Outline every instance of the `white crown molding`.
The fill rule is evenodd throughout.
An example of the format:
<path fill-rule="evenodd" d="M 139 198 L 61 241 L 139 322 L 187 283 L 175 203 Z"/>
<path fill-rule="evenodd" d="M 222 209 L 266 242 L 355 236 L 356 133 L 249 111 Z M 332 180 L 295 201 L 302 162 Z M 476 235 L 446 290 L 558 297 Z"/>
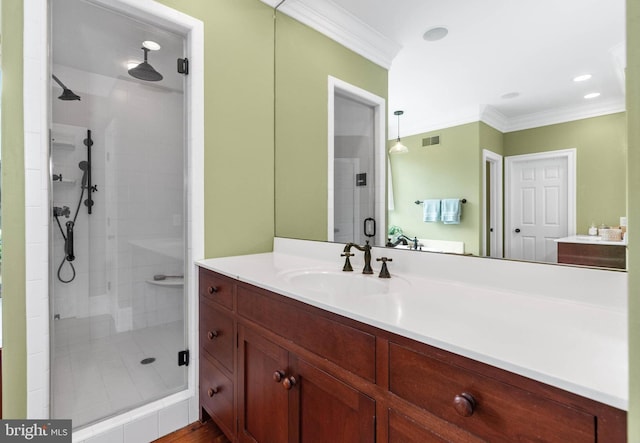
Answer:
<path fill-rule="evenodd" d="M 404 129 L 402 129 L 402 137 L 404 137 L 432 132 L 476 122 L 480 121 L 480 114 L 479 110 L 471 111 L 466 109 L 466 112 L 461 112 L 450 114 L 437 120 L 431 119 L 423 124 L 411 125 L 404 124 Z M 388 139 L 394 141 L 397 136 L 392 136 L 390 131 Z"/>
<path fill-rule="evenodd" d="M 509 118 L 500 112 L 494 107 L 490 105 L 485 105 L 487 106 L 482 107 L 480 113 L 480 118 L 479 120 L 501 132 L 504 133 L 509 126 L 510 122 Z"/>
<path fill-rule="evenodd" d="M 501 132 L 505 133 L 563 123 L 626 111 L 624 100 L 613 100 L 608 102 L 596 105 L 573 107 L 545 111 L 512 118 L 507 117 L 490 105 L 480 106 L 477 112 L 468 109 L 455 113 L 451 113 L 444 118 L 437 120 L 432 120 L 427 124 L 416 125 L 405 127 L 402 137 L 421 134 L 481 121 Z M 393 131 L 389 131 L 388 140 L 395 140 L 396 135 L 391 136 Z"/>
<path fill-rule="evenodd" d="M 556 109 L 539 112 L 509 119 L 508 124 L 502 132 L 510 132 L 572 121 L 601 116 L 620 112 L 624 112 L 626 109 L 624 98 L 619 100 L 614 100 L 587 106 L 580 106 Z"/>
<path fill-rule="evenodd" d="M 401 48 L 399 44 L 383 35 L 331 1 L 327 0 L 287 0 L 277 10 L 321 33 L 351 50 L 386 69 L 389 69 L 393 60 Z M 274 8 L 280 1 L 278 0 L 260 0 Z"/>

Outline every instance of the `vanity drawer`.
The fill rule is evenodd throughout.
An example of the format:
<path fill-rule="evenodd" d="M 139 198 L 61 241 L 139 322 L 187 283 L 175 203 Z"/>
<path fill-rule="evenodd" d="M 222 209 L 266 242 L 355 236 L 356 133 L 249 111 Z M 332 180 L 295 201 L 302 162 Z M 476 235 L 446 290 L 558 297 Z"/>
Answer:
<path fill-rule="evenodd" d="M 199 293 L 200 297 L 217 303 L 232 311 L 233 308 L 233 293 L 235 285 L 234 280 L 228 278 L 205 269 L 201 268 L 199 274 Z"/>
<path fill-rule="evenodd" d="M 596 441 L 596 417 L 592 415 L 522 389 L 398 345 L 390 342 L 389 349 L 389 389 L 402 398 L 484 439 L 503 442 L 522 441 L 573 443 Z"/>
<path fill-rule="evenodd" d="M 217 360 L 227 369 L 231 372 L 233 371 L 233 345 L 234 339 L 233 322 L 232 318 L 215 308 L 209 303 L 205 301 L 200 301 L 199 342 L 202 349 L 207 352 Z"/>
<path fill-rule="evenodd" d="M 326 359 L 371 382 L 375 382 L 375 336 L 355 328 L 346 325 L 332 319 L 321 310 L 307 306 L 305 310 L 283 297 L 266 291 L 253 289 L 247 286 L 239 285 L 237 289 L 237 309 L 239 315 L 260 325 Z"/>
<path fill-rule="evenodd" d="M 230 439 L 235 434 L 234 417 L 234 403 L 233 382 L 203 354 L 200 359 L 200 384 L 199 393 L 201 405 L 214 420 L 225 432 Z"/>

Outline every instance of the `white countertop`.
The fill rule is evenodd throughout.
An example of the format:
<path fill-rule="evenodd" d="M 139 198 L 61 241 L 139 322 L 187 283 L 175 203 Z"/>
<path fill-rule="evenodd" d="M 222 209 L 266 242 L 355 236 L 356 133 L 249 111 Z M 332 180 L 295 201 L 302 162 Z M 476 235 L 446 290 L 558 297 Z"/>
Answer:
<path fill-rule="evenodd" d="M 594 244 L 603 245 L 624 246 L 628 245 L 626 239 L 619 241 L 610 241 L 604 240 L 599 236 L 577 235 L 566 237 L 553 240 L 559 243 L 567 243 Z"/>
<path fill-rule="evenodd" d="M 485 267 L 494 268 L 503 273 L 505 268 L 522 269 L 533 271 L 532 279 L 544 278 L 544 272 L 577 276 L 573 271 L 557 267 L 542 267 L 513 262 L 482 260 L 405 251 L 395 252 L 374 248 L 373 254 L 375 275 L 364 277 L 357 272 L 360 267 L 359 257 L 353 258 L 354 277 L 374 279 L 387 287 L 386 293 L 376 295 L 356 294 L 334 296 L 315 290 L 302 290 L 285 277 L 294 270 L 341 270 L 343 260 L 338 253 L 330 260 L 316 258 L 305 251 L 304 256 L 291 253 L 291 247 L 277 252 L 252 255 L 201 260 L 197 265 L 355 320 L 507 370 L 625 410 L 628 404 L 628 355 L 626 310 L 615 303 L 611 305 L 576 301 L 569 298 L 558 298 L 505 289 L 509 283 L 493 288 L 486 285 L 429 277 L 416 273 L 394 272 L 394 267 L 402 269 L 398 261 L 429 260 L 434 263 L 453 260 L 466 266 L 475 266 L 486 277 Z M 589 269 L 604 283 L 623 281 L 613 291 L 621 292 L 626 283 L 626 275 Z M 382 253 L 393 256 L 393 262 L 388 264 L 393 278 L 387 280 L 377 278 L 379 264 L 374 261 Z"/>

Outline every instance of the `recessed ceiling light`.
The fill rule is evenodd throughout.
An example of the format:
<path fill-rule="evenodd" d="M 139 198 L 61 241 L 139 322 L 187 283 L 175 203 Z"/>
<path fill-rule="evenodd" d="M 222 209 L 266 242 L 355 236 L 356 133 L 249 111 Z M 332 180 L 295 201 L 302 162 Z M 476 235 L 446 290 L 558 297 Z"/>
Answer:
<path fill-rule="evenodd" d="M 521 94 L 518 92 L 514 92 L 516 91 L 512 92 L 506 93 L 501 96 L 502 99 L 512 99 L 517 97 Z"/>
<path fill-rule="evenodd" d="M 434 27 L 426 31 L 423 35 L 423 39 L 427 41 L 436 41 L 440 40 L 444 38 L 448 35 L 448 29 L 444 27 Z"/>
<path fill-rule="evenodd" d="M 584 98 L 587 99 L 592 99 L 600 96 L 601 94 L 598 92 L 593 92 L 595 93 L 590 93 L 585 95 Z"/>
<path fill-rule="evenodd" d="M 577 76 L 572 80 L 575 82 L 582 82 L 588 80 L 592 78 L 592 75 L 590 74 L 584 74 L 582 75 Z"/>
<path fill-rule="evenodd" d="M 149 40 L 145 41 L 143 41 L 142 46 L 150 50 L 155 51 L 159 50 L 161 47 L 157 42 Z"/>

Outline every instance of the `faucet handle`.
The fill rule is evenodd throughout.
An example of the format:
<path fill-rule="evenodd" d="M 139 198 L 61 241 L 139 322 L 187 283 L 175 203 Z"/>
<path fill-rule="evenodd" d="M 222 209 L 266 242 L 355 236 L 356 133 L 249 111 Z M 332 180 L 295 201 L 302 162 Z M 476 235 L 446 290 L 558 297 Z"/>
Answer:
<path fill-rule="evenodd" d="M 350 257 L 354 256 L 355 254 L 348 251 L 347 251 L 343 253 L 342 252 L 341 257 L 346 257 L 344 266 L 343 267 L 343 271 L 353 271 L 352 265 L 351 265 L 350 261 Z"/>
<path fill-rule="evenodd" d="M 392 260 L 391 258 L 383 257 L 379 258 L 378 257 L 375 261 L 382 262 L 382 267 L 379 276 L 379 278 L 389 278 L 391 277 L 387 267 L 387 262 L 391 262 Z"/>

